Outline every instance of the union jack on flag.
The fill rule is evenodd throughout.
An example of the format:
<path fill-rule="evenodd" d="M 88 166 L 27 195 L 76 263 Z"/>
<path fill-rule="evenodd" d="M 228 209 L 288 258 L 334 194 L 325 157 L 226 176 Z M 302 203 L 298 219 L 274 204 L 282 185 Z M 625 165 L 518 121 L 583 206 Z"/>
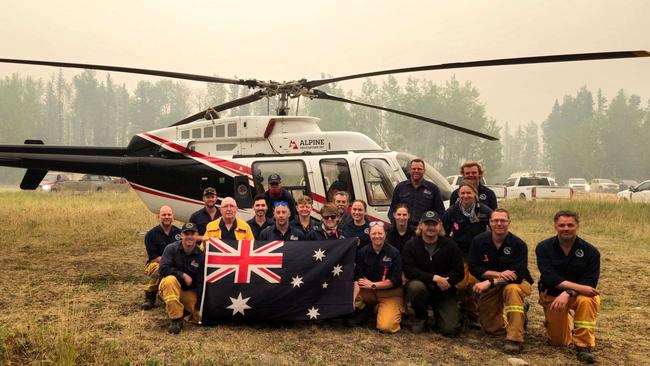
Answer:
<path fill-rule="evenodd" d="M 250 283 L 251 279 L 251 274 L 254 273 L 270 283 L 280 283 L 281 277 L 270 269 L 282 268 L 283 253 L 271 253 L 284 245 L 284 241 L 272 241 L 256 249 L 254 249 L 254 240 L 243 240 L 236 242 L 237 247 L 232 247 L 221 240 L 214 238 L 209 238 L 206 250 L 206 275 L 205 282 L 212 283 L 219 281 L 234 272 L 234 283 Z"/>

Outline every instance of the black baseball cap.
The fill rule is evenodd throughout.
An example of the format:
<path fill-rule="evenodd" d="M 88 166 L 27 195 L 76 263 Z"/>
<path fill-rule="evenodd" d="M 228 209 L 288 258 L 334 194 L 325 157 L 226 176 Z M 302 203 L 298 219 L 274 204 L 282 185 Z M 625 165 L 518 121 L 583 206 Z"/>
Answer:
<path fill-rule="evenodd" d="M 195 224 L 191 222 L 188 222 L 184 224 L 181 229 L 181 233 L 188 232 L 186 231 L 191 231 L 198 232 L 198 228 Z"/>
<path fill-rule="evenodd" d="M 420 220 L 421 223 L 428 222 L 432 222 L 439 223 L 441 222 L 441 218 L 439 214 L 434 211 L 426 211 L 422 216 Z"/>
<path fill-rule="evenodd" d="M 215 189 L 211 187 L 206 187 L 203 192 L 203 196 L 212 195 L 217 195 L 217 193 Z"/>
<path fill-rule="evenodd" d="M 274 183 L 281 183 L 281 176 L 278 174 L 274 173 L 270 175 L 267 180 L 269 184 Z"/>

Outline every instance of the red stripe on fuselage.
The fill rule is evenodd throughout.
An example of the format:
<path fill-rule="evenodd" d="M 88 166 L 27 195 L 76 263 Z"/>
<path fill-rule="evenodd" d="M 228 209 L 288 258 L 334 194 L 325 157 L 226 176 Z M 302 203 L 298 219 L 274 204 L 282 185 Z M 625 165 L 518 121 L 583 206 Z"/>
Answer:
<path fill-rule="evenodd" d="M 252 171 L 250 167 L 227 160 L 208 156 L 192 150 L 152 134 L 145 132 L 142 134 L 151 138 L 180 152 L 188 155 L 194 158 L 201 159 L 221 167 L 232 173 L 239 175 L 243 173 L 252 177 Z"/>

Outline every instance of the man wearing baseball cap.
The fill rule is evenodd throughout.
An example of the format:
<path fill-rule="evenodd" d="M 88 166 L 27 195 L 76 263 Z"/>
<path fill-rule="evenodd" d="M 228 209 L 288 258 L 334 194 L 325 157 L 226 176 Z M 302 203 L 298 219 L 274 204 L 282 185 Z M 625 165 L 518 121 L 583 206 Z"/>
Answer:
<path fill-rule="evenodd" d="M 181 240 L 170 244 L 164 249 L 160 265 L 160 274 L 162 278 L 159 287 L 159 294 L 165 303 L 168 316 L 171 320 L 168 330 L 173 334 L 180 333 L 183 323 L 183 315 L 185 310 L 191 313 L 185 319 L 189 321 L 197 321 L 199 317 L 196 307 L 198 296 L 197 292 L 202 291 L 204 254 L 196 244 L 198 232 L 198 228 L 194 223 L 188 222 L 181 227 Z"/>
<path fill-rule="evenodd" d="M 459 334 L 461 326 L 461 316 L 456 297 L 455 285 L 463 279 L 464 274 L 462 253 L 452 238 L 442 236 L 441 216 L 434 211 L 425 211 L 420 219 L 416 235 L 406 243 L 402 253 L 404 273 L 408 281 L 406 287 L 406 299 L 413 307 L 417 320 L 410 329 L 415 333 L 420 333 L 425 330 L 428 319 L 427 309 L 430 304 L 433 309 L 436 330 L 446 336 L 455 336 Z"/>
<path fill-rule="evenodd" d="M 218 197 L 216 190 L 211 187 L 206 187 L 203 192 L 203 196 L 204 207 L 193 213 L 188 221 L 193 223 L 197 226 L 199 235 L 197 240 L 202 241 L 202 237 L 206 230 L 207 224 L 217 219 L 221 216 L 216 204 Z"/>
<path fill-rule="evenodd" d="M 268 188 L 264 195 L 268 208 L 267 217 L 272 218 L 273 216 L 273 209 L 275 206 L 275 202 L 286 202 L 290 212 L 290 222 L 297 215 L 296 204 L 292 194 L 287 190 L 282 187 L 282 180 L 280 174 L 274 173 L 269 175 L 267 180 L 268 184 Z"/>

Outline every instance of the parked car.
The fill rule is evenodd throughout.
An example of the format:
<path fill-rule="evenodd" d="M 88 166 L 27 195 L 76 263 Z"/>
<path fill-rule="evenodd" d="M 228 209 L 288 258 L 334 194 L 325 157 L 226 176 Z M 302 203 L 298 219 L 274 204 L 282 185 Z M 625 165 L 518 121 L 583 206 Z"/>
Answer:
<path fill-rule="evenodd" d="M 481 183 L 491 189 L 495 193 L 497 200 L 505 199 L 507 195 L 507 191 L 505 185 L 488 185 L 483 177 L 481 179 Z M 446 177 L 446 178 L 452 188 L 452 190 L 456 190 L 462 181 L 463 180 L 462 175 L 454 175 Z"/>
<path fill-rule="evenodd" d="M 126 192 L 128 189 L 128 183 L 123 179 L 118 178 L 114 179 L 109 176 L 88 174 L 84 174 L 79 180 L 70 180 L 62 182 L 58 185 L 58 190 L 63 192 L 67 191 L 80 192 L 100 192 L 105 191 Z"/>
<path fill-rule="evenodd" d="M 640 184 L 636 181 L 634 180 L 627 180 L 623 179 L 618 182 L 620 191 L 621 190 L 628 190 L 631 188 L 638 186 Z"/>
<path fill-rule="evenodd" d="M 526 176 L 518 176 L 520 177 L 510 178 L 506 181 L 507 199 L 523 199 L 527 200 L 548 199 L 570 199 L 573 194 L 573 190 L 569 186 L 562 187 L 553 185 L 548 177 Z"/>
<path fill-rule="evenodd" d="M 567 185 L 573 189 L 574 194 L 585 194 L 589 193 L 590 189 L 590 186 L 586 179 L 582 178 L 569 178 Z"/>
<path fill-rule="evenodd" d="M 618 192 L 617 196 L 623 201 L 636 202 L 641 202 L 650 203 L 650 180 L 647 180 L 634 187 Z"/>
<path fill-rule="evenodd" d="M 39 189 L 45 192 L 56 192 L 60 190 L 60 183 L 71 180 L 71 178 L 68 174 L 60 172 L 48 172 L 39 185 L 38 189 Z"/>
<path fill-rule="evenodd" d="M 613 180 L 600 178 L 596 178 L 591 180 L 590 191 L 592 193 L 615 193 L 620 192 L 619 185 L 611 181 Z"/>

